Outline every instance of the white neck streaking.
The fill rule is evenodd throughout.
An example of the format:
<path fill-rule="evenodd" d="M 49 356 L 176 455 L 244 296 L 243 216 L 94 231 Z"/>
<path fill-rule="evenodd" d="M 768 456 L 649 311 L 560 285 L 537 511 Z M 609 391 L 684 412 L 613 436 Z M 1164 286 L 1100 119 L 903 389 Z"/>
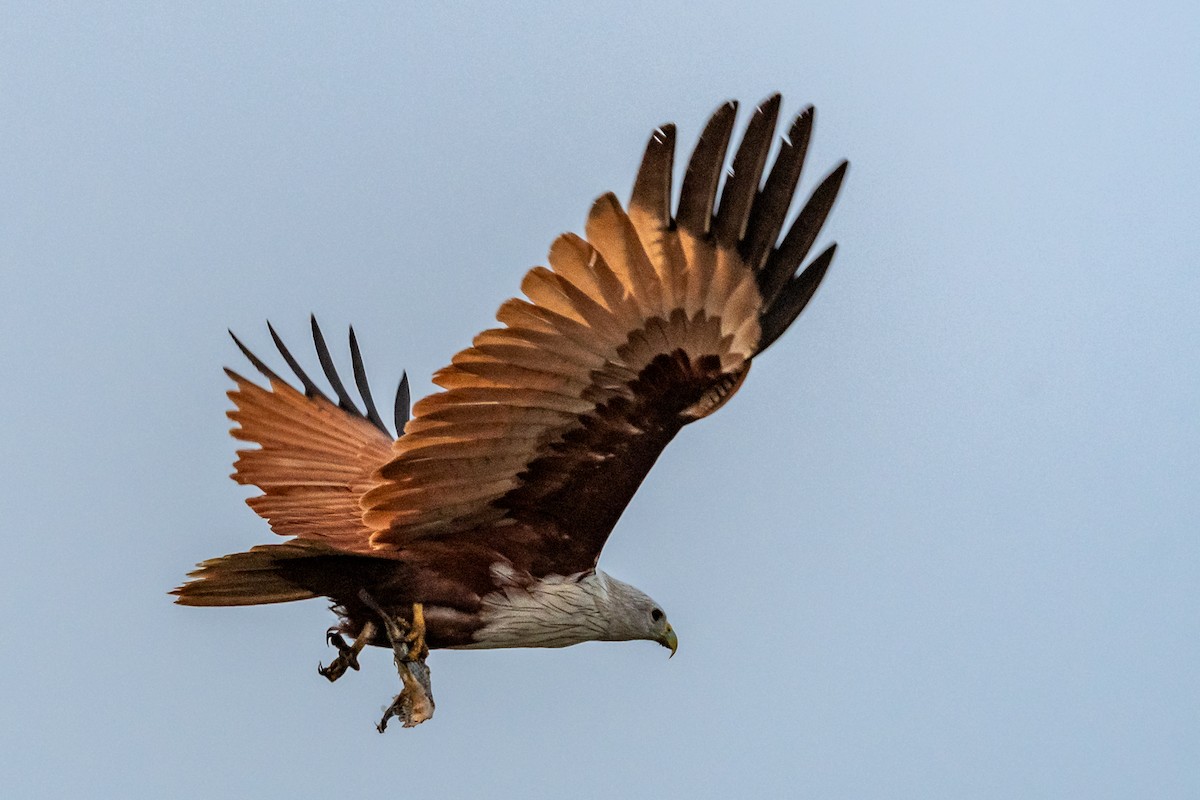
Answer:
<path fill-rule="evenodd" d="M 485 596 L 481 613 L 483 627 L 475 633 L 475 642 L 461 649 L 532 647 L 564 647 L 588 641 L 640 638 L 634 635 L 619 612 L 628 591 L 641 592 L 601 572 L 549 577 L 530 583 L 521 581 L 508 564 L 495 564 L 491 569 L 501 588 Z"/>

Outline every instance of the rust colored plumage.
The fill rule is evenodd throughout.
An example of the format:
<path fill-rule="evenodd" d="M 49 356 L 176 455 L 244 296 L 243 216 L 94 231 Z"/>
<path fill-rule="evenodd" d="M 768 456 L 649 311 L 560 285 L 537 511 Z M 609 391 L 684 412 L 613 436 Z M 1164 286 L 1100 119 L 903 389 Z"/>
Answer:
<path fill-rule="evenodd" d="M 430 646 L 487 646 L 489 600 L 516 574 L 528 586 L 565 576 L 590 576 L 609 533 L 663 449 L 684 426 L 721 408 L 741 386 L 753 360 L 788 328 L 815 292 L 833 257 L 832 245 L 803 267 L 845 176 L 844 161 L 824 179 L 781 239 L 812 129 L 811 107 L 793 121 L 769 170 L 767 164 L 781 103 L 775 95 L 755 109 L 721 185 L 738 110 L 735 102 L 722 105 L 708 122 L 684 171 L 678 202 L 672 214 L 675 127 L 663 126 L 650 137 L 627 208 L 609 193 L 594 201 L 582 237 L 567 233 L 553 242 L 546 267 L 534 267 L 520 284 L 526 299 L 507 300 L 496 314 L 501 326 L 482 332 L 433 377 L 441 390 L 417 402 L 409 418 L 406 381 L 397 396 L 397 439 L 389 432 L 372 399 L 357 341 L 351 331 L 352 368 L 362 411 L 339 376 L 320 330 L 313 319 L 314 346 L 334 396 L 323 394 L 271 328 L 270 335 L 302 387 L 293 388 L 239 342 L 246 356 L 267 381 L 265 389 L 231 371 L 234 436 L 259 447 L 239 451 L 234 480 L 263 490 L 248 502 L 287 542 L 204 562 L 175 593 L 187 605 L 241 605 L 325 596 L 333 600 L 347 632 L 357 633 L 371 616 L 355 594 L 365 587 L 383 607 L 401 614 L 414 603 L 425 604 Z"/>

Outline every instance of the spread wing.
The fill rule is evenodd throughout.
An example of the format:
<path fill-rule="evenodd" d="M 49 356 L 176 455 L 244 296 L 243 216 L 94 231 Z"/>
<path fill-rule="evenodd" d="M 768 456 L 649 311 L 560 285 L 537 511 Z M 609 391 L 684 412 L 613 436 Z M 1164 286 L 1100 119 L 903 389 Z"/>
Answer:
<path fill-rule="evenodd" d="M 230 433 L 237 439 L 259 444 L 257 448 L 239 450 L 233 480 L 259 487 L 264 493 L 246 501 L 277 533 L 345 552 L 377 554 L 368 543 L 372 531 L 363 523 L 360 497 L 377 482 L 375 471 L 391 457 L 393 437 L 377 411 L 367 382 L 355 333 L 350 329 L 350 345 L 355 381 L 366 410 L 360 412 L 337 373 L 323 335 L 314 317 L 311 322 L 315 347 L 324 372 L 337 397 L 336 403 L 323 393 L 300 366 L 271 326 L 267 326 L 277 347 L 305 390 L 299 391 L 283 380 L 234 336 L 235 343 L 269 383 L 269 389 L 258 386 L 230 369 L 225 371 L 237 386 L 227 394 L 235 406 L 227 415 L 237 424 Z M 402 431 L 409 414 L 408 382 L 404 376 L 396 396 L 395 425 Z"/>
<path fill-rule="evenodd" d="M 683 425 L 714 412 L 738 389 L 754 358 L 778 338 L 806 305 L 829 266 L 835 248 L 831 245 L 800 270 L 832 205 L 847 166 L 845 161 L 821 182 L 784 237 L 779 239 L 801 170 L 814 116 L 810 107 L 795 119 L 764 182 L 762 177 L 774 134 L 780 99 L 775 95 L 756 108 L 716 202 L 737 105 L 725 104 L 710 119 L 689 162 L 674 215 L 671 210 L 675 130 L 670 125 L 656 131 L 649 142 L 627 211 L 611 193 L 596 200 L 587 219 L 586 238 L 565 234 L 550 248 L 549 268 L 535 267 L 520 286 L 528 300 L 511 299 L 496 314 L 503 327 L 485 331 L 433 378 L 443 390 L 420 401 L 380 476 L 382 482 L 363 496 L 364 522 L 374 531 L 370 543 L 378 550 L 401 549 L 423 539 L 477 531 L 536 531 L 543 569 L 565 574 L 592 568 L 610 531 L 662 450 Z"/>

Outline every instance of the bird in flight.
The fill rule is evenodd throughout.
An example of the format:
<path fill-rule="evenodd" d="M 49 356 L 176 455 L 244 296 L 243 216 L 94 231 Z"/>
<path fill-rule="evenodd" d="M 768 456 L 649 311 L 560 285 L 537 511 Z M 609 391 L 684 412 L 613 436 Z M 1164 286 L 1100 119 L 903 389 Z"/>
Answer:
<path fill-rule="evenodd" d="M 649 139 L 628 206 L 606 193 L 592 204 L 583 237 L 567 232 L 552 243 L 547 266 L 530 269 L 520 285 L 526 299 L 507 299 L 496 313 L 500 326 L 483 331 L 432 378 L 439 390 L 410 407 L 406 376 L 396 394 L 394 436 L 374 405 L 354 331 L 349 331 L 352 371 L 362 408 L 339 377 L 321 330 L 312 319 L 313 342 L 332 397 L 315 384 L 270 325 L 273 342 L 300 385 L 292 385 L 233 337 L 266 387 L 230 370 L 233 437 L 258 445 L 238 452 L 233 480 L 262 490 L 247 502 L 285 541 L 202 562 L 173 593 L 184 606 L 239 606 L 328 598 L 339 621 L 326 635 L 340 655 L 320 672 L 332 681 L 359 667 L 358 656 L 367 644 L 392 649 L 403 686 L 378 728 L 398 714 L 407 727 L 428 719 L 434 708 L 425 659 L 430 649 L 561 647 L 589 641 L 651 640 L 675 652 L 678 638 L 660 605 L 639 589 L 596 568 L 603 546 L 635 492 L 665 447 L 683 427 L 716 411 L 741 387 L 755 358 L 777 340 L 809 302 L 831 263 L 836 244 L 807 260 L 848 169 L 844 160 L 819 183 L 784 234 L 812 129 L 813 108 L 806 108 L 793 120 L 766 171 L 781 104 L 777 94 L 757 106 L 725 171 L 738 105 L 726 102 L 710 117 L 688 162 L 677 197 L 673 187 L 675 127 L 662 126 Z"/>

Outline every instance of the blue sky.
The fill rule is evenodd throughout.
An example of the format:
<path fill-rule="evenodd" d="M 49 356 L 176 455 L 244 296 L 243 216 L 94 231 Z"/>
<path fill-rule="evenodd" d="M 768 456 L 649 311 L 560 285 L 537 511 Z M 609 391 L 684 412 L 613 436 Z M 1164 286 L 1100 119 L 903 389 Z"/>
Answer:
<path fill-rule="evenodd" d="M 1187 4 L 663 4 L 551 5 L 264 5 L 8 4 L 0 31 L 0 430 L 6 556 L 0 562 L 4 655 L 0 782 L 13 797 L 505 796 L 1125 797 L 1194 797 L 1200 790 L 1200 225 L 1200 16 Z M 841 245 L 830 275 L 800 321 L 759 363 L 734 403 L 681 435 L 650 474 L 607 547 L 601 565 L 663 602 L 681 638 L 676 659 L 649 643 L 593 644 L 560 651 L 436 653 L 431 661 L 439 713 L 423 728 L 378 735 L 372 725 L 397 683 L 386 652 L 333 687 L 315 673 L 330 615 L 320 603 L 236 610 L 179 609 L 165 596 L 194 562 L 272 539 L 231 480 L 223 366 L 242 366 L 226 327 L 266 354 L 265 318 L 302 351 L 310 311 L 332 332 L 354 323 L 380 393 L 407 368 L 417 397 L 432 388 L 427 377 L 484 326 L 560 231 L 579 230 L 592 198 L 611 189 L 626 197 L 648 132 L 673 120 L 687 151 L 707 114 L 728 97 L 752 104 L 781 90 L 786 113 L 819 108 L 805 188 L 845 156 L 853 165 L 823 239 Z"/>

